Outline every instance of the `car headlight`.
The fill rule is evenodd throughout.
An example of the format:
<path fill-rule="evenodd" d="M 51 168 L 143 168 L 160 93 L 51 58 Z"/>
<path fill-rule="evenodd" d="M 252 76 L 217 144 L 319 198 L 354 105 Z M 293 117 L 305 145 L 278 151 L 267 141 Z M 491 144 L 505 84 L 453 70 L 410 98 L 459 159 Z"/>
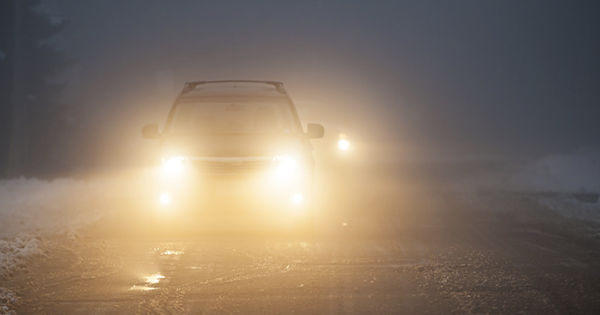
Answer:
<path fill-rule="evenodd" d="M 293 204 L 298 204 L 302 203 L 303 199 L 304 199 L 302 194 L 297 192 L 292 194 L 291 193 L 290 200 Z"/>
<path fill-rule="evenodd" d="M 279 174 L 280 175 L 285 176 L 289 176 L 293 175 L 296 171 L 297 167 L 297 163 L 295 159 L 291 157 L 287 156 L 277 156 L 273 159 L 278 162 L 277 170 Z"/>
<path fill-rule="evenodd" d="M 171 204 L 172 200 L 172 196 L 171 194 L 167 192 L 164 192 L 159 195 L 159 202 L 164 205 L 168 205 Z"/>
<path fill-rule="evenodd" d="M 174 157 L 167 158 L 163 158 L 162 161 L 163 166 L 164 170 L 168 173 L 172 173 L 177 172 L 183 169 L 186 158 L 182 156 L 172 156 Z"/>

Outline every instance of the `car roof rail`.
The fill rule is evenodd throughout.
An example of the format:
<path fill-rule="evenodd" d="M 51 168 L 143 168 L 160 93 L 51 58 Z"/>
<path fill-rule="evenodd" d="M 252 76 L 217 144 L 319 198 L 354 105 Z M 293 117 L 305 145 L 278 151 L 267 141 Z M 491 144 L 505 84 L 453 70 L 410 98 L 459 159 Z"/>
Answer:
<path fill-rule="evenodd" d="M 288 95 L 283 87 L 283 82 L 275 81 L 270 81 L 248 80 L 218 80 L 216 81 L 196 81 L 186 82 L 182 91 L 181 94 L 184 94 L 194 90 L 198 85 L 210 84 L 215 83 L 261 83 L 271 85 L 273 85 L 280 93 Z"/>

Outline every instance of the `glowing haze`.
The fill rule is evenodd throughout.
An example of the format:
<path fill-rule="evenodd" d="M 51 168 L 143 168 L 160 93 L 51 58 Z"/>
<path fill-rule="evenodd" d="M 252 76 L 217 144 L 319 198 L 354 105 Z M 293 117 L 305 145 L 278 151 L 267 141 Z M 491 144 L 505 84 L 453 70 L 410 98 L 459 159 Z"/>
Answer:
<path fill-rule="evenodd" d="M 388 2 L 353 1 L 305 2 L 262 1 L 258 2 L 140 1 L 46 1 L 41 6 L 45 12 L 68 21 L 63 32 L 51 41 L 76 61 L 59 79 L 66 83 L 64 100 L 80 107 L 78 119 L 85 121 L 90 139 L 90 165 L 135 164 L 140 143 L 139 128 L 147 122 L 163 123 L 172 100 L 186 81 L 224 79 L 262 79 L 283 81 L 295 101 L 304 123 L 319 122 L 325 125 L 327 135 L 347 134 L 353 149 L 367 148 L 381 159 L 511 159 L 534 158 L 549 154 L 567 154 L 598 145 L 600 106 L 600 41 L 599 5 L 595 3 L 532 1 L 485 2 L 459 1 L 438 3 L 418 1 Z"/>

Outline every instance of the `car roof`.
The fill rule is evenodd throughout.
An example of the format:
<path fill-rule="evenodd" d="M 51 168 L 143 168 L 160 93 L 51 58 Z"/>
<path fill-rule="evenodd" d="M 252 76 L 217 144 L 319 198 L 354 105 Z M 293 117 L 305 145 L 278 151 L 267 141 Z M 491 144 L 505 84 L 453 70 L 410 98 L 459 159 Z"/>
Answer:
<path fill-rule="evenodd" d="M 182 97 L 191 97 L 236 96 L 247 96 L 270 97 L 286 97 L 287 95 L 281 82 L 269 81 L 258 81 L 236 80 L 232 80 L 230 81 L 203 81 L 187 82 L 181 94 Z"/>

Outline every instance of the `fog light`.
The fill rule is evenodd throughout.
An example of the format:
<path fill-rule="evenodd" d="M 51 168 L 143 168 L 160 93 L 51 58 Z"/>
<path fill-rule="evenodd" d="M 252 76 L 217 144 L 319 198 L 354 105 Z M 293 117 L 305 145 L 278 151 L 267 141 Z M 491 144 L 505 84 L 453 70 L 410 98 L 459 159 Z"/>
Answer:
<path fill-rule="evenodd" d="M 166 205 L 170 204 L 172 201 L 172 196 L 168 193 L 163 193 L 159 196 L 159 200 L 161 204 Z"/>
<path fill-rule="evenodd" d="M 290 199 L 292 203 L 297 204 L 301 203 L 303 201 L 303 197 L 302 194 L 298 193 L 296 193 L 291 195 Z"/>

